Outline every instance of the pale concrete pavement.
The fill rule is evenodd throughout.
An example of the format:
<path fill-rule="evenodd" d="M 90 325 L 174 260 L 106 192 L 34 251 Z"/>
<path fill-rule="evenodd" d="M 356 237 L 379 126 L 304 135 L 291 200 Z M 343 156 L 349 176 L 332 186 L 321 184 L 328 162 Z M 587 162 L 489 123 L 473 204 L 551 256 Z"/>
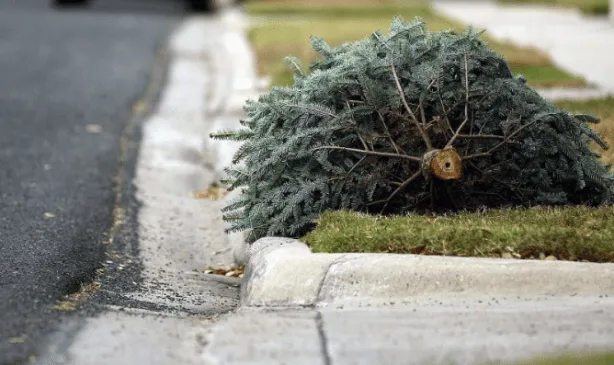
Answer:
<path fill-rule="evenodd" d="M 441 297 L 428 302 L 405 305 L 353 308 L 256 309 L 247 308 L 240 310 L 227 321 L 217 325 L 208 337 L 207 364 L 242 365 L 302 364 L 309 365 L 410 365 L 414 364 L 445 365 L 455 364 L 514 363 L 538 355 L 560 354 L 564 352 L 595 351 L 612 348 L 614 333 L 612 329 L 614 298 L 535 297 L 531 298 L 493 298 L 487 301 L 453 299 Z"/>
<path fill-rule="evenodd" d="M 562 262 L 373 254 L 312 254 L 305 245 L 295 240 L 280 238 L 263 238 L 249 248 L 249 263 L 241 293 L 241 306 L 236 315 L 215 325 L 207 338 L 206 357 L 211 364 L 336 364 L 343 365 L 366 364 L 471 364 L 513 362 L 549 354 L 614 349 L 614 264 L 599 264 Z"/>
<path fill-rule="evenodd" d="M 487 31 L 493 37 L 524 46 L 531 46 L 545 51 L 551 56 L 554 63 L 564 69 L 584 77 L 588 81 L 598 86 L 608 93 L 614 93 L 614 28 L 614 23 L 605 17 L 589 17 L 582 14 L 578 10 L 543 6 L 505 6 L 489 1 L 457 1 L 433 0 L 435 10 L 448 17 Z"/>

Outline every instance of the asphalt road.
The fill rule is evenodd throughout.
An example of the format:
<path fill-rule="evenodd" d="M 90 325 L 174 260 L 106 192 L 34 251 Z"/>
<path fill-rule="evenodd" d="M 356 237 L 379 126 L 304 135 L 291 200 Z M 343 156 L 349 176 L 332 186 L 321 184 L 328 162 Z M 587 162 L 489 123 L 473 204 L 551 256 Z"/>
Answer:
<path fill-rule="evenodd" d="M 92 278 L 104 258 L 103 241 L 113 222 L 112 215 L 115 200 L 114 179 L 118 166 L 121 136 L 131 116 L 133 106 L 146 90 L 156 52 L 165 40 L 174 21 L 183 11 L 183 4 L 174 0 L 97 0 L 90 9 L 62 11 L 51 8 L 46 1 L 24 0 L 0 0 L 0 364 L 24 363 L 52 330 L 63 313 L 52 308 L 64 294 L 73 292 Z"/>

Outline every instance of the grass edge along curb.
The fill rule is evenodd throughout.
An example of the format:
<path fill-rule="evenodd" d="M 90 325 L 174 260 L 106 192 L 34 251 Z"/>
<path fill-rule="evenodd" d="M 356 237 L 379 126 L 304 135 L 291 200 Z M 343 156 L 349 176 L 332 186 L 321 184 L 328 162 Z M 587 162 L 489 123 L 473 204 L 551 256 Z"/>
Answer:
<path fill-rule="evenodd" d="M 399 253 L 472 257 L 499 257 L 530 259 L 551 259 L 598 262 L 614 262 L 614 207 L 606 206 L 595 208 L 581 206 L 577 207 L 555 208 L 501 209 L 472 213 L 464 213 L 442 216 L 429 216 L 417 215 L 384 217 L 344 211 L 328 212 L 322 215 L 315 230 L 300 239 L 315 252 L 340 253 L 354 252 Z"/>

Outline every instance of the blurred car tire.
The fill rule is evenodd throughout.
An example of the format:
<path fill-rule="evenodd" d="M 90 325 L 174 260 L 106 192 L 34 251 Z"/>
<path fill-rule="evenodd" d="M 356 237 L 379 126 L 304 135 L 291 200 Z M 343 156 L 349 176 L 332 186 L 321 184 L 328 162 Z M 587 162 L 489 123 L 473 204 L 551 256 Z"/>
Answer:
<path fill-rule="evenodd" d="M 192 10 L 200 12 L 207 12 L 215 10 L 215 0 L 189 0 L 190 5 L 192 9 Z"/>
<path fill-rule="evenodd" d="M 52 0 L 53 4 L 57 6 L 78 6 L 85 5 L 90 1 L 86 0 Z"/>

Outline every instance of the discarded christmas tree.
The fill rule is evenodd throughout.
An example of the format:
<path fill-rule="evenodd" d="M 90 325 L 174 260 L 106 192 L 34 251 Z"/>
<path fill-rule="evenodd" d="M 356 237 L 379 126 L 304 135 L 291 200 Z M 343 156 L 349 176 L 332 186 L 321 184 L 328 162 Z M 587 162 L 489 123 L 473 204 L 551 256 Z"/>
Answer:
<path fill-rule="evenodd" d="M 463 33 L 448 32 L 427 32 L 423 22 L 408 23 L 395 18 L 388 34 L 375 32 L 370 38 L 332 48 L 319 38 L 312 39 L 313 47 L 322 57 L 306 71 L 296 58 L 286 59 L 296 76 L 293 87 L 277 87 L 246 106 L 248 118 L 242 122 L 244 130 L 219 132 L 212 137 L 245 142 L 235 156 L 234 165 L 228 168 L 231 189 L 243 189 L 240 197 L 226 208 L 226 219 L 232 222 L 231 230 L 249 230 L 248 242 L 266 236 L 299 237 L 312 229 L 315 219 L 324 211 L 343 209 L 379 214 L 398 214 L 471 210 L 486 207 L 587 204 L 596 205 L 612 203 L 614 195 L 614 177 L 590 147 L 591 141 L 603 148 L 608 148 L 598 134 L 586 124 L 600 122 L 592 116 L 572 114 L 556 107 L 528 86 L 521 76 L 515 77 L 502 57 L 493 51 L 470 29 Z"/>

